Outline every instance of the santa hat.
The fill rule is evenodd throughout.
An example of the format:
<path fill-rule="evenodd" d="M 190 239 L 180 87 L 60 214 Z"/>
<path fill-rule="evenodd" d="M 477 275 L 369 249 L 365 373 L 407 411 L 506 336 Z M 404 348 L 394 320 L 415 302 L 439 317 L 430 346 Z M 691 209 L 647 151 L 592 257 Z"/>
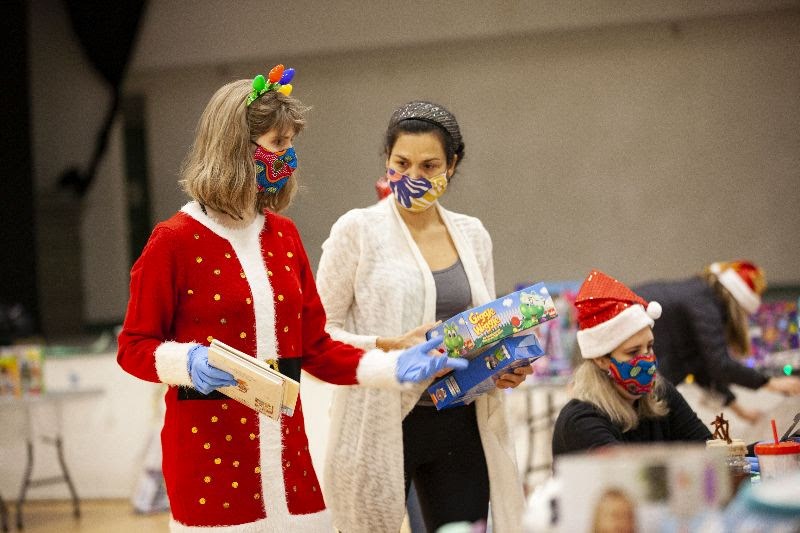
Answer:
<path fill-rule="evenodd" d="M 633 335 L 645 327 L 654 325 L 654 320 L 661 316 L 661 306 L 656 302 L 647 302 L 622 283 L 597 270 L 593 270 L 582 284 L 575 301 L 579 330 L 576 338 L 584 359 L 596 358 L 610 353 Z"/>
<path fill-rule="evenodd" d="M 718 280 L 737 302 L 747 313 L 752 314 L 757 310 L 761 303 L 760 295 L 765 288 L 764 274 L 760 268 L 748 261 L 733 261 L 731 262 L 716 262 L 707 267 L 710 272 L 716 275 Z"/>

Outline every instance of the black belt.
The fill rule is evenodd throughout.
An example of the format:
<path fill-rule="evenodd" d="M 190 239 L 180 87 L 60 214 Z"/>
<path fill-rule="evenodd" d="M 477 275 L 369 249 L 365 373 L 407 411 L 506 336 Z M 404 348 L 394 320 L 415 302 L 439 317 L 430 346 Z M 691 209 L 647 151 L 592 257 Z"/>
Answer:
<path fill-rule="evenodd" d="M 276 362 L 280 373 L 299 382 L 300 378 L 301 363 L 302 359 L 299 357 L 294 358 L 282 358 L 271 360 Z M 178 387 L 178 400 L 216 400 L 227 399 L 228 397 L 216 389 L 207 395 L 205 395 L 193 388 L 187 387 Z"/>

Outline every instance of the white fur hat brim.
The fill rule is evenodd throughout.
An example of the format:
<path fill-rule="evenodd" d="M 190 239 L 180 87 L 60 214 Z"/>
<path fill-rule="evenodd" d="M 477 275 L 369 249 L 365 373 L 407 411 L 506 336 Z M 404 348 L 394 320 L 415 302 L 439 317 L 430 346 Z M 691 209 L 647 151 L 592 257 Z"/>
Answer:
<path fill-rule="evenodd" d="M 659 318 L 661 311 L 661 306 L 656 302 L 650 302 L 647 312 L 642 305 L 637 304 L 627 308 L 620 312 L 615 316 L 591 328 L 584 329 L 577 331 L 577 340 L 583 358 L 590 359 L 596 358 L 610 353 L 633 335 L 645 327 L 652 327 L 655 319 Z"/>

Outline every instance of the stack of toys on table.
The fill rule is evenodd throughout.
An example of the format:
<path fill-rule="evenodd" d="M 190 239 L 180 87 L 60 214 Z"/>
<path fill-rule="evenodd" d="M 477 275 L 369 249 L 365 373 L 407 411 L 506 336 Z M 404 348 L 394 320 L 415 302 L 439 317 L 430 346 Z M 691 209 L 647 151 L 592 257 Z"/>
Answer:
<path fill-rule="evenodd" d="M 470 360 L 468 368 L 454 372 L 436 381 L 427 389 L 437 409 L 468 404 L 478 396 L 492 389 L 500 375 L 521 366 L 529 365 L 546 353 L 531 329 L 555 318 L 559 315 L 544 283 L 538 283 L 488 303 L 463 312 L 445 321 L 426 333 L 427 338 L 442 338 L 447 355 L 451 357 L 463 357 Z"/>
<path fill-rule="evenodd" d="M 577 310 L 575 306 L 575 300 L 581 281 L 555 281 L 545 283 L 555 305 L 558 314 L 558 318 L 542 324 L 537 328 L 536 333 L 547 356 L 538 360 L 535 365 L 535 373 L 532 378 L 533 382 L 562 382 L 570 377 L 574 369 L 575 362 L 580 360 L 580 356 L 577 350 Z M 518 284 L 515 290 L 520 290 L 530 284 Z"/>
<path fill-rule="evenodd" d="M 755 313 L 750 316 L 751 350 L 751 355 L 747 361 L 748 365 L 761 369 L 769 374 L 783 373 L 789 374 L 800 371 L 800 340 L 797 301 L 782 300 L 780 301 L 764 302 Z"/>
<path fill-rule="evenodd" d="M 26 344 L 24 345 L 13 345 L 0 347 L 0 396 L 17 396 L 40 394 L 43 390 L 43 348 L 39 345 Z"/>

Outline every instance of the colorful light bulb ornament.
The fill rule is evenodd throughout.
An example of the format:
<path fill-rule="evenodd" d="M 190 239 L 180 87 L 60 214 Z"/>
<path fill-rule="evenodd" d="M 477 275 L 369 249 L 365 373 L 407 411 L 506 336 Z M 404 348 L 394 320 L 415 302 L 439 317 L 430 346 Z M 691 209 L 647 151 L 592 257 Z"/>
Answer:
<path fill-rule="evenodd" d="M 285 69 L 283 64 L 278 64 L 269 71 L 267 78 L 260 74 L 253 79 L 252 85 L 252 89 L 247 98 L 246 105 L 249 106 L 262 95 L 270 91 L 279 92 L 287 96 L 291 94 L 293 87 L 290 82 L 293 78 L 296 71 L 292 68 Z"/>

